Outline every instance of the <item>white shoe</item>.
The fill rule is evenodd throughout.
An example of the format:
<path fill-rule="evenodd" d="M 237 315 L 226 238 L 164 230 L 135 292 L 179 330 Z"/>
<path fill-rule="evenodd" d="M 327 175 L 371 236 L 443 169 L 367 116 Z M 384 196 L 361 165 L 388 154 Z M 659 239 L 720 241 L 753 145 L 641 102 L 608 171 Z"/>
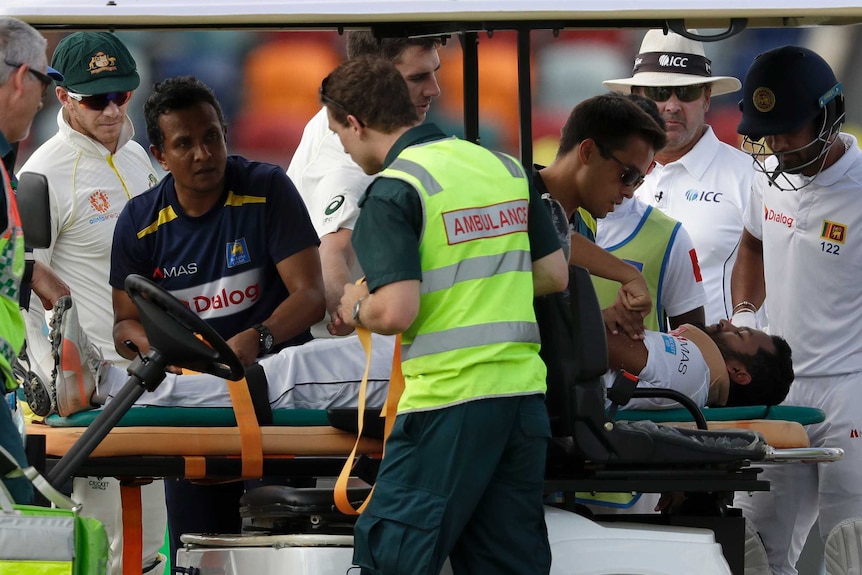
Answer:
<path fill-rule="evenodd" d="M 91 399 L 96 389 L 101 369 L 104 359 L 98 347 L 91 343 L 79 324 L 76 308 L 70 296 L 61 296 L 55 305 L 50 335 L 55 366 L 52 375 L 54 384 L 56 411 L 62 416 L 67 416 L 77 412 L 93 409 Z"/>

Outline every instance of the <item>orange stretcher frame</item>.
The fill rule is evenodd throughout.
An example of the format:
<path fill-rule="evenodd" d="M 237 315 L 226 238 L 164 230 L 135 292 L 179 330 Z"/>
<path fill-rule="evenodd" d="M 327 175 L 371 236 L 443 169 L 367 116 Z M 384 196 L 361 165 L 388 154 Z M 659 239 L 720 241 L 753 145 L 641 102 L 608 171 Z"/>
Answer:
<path fill-rule="evenodd" d="M 227 480 L 248 477 L 249 461 L 261 461 L 257 476 L 277 474 L 307 476 L 336 476 L 357 440 L 355 434 L 327 426 L 255 426 L 259 433 L 259 452 L 248 454 L 249 441 L 244 441 L 239 427 L 180 427 L 136 426 L 114 428 L 90 456 L 80 475 L 114 476 L 123 479 L 171 477 L 195 480 Z M 803 426 L 797 422 L 776 420 L 709 421 L 709 429 L 750 429 L 762 433 L 769 444 L 776 448 L 808 447 L 809 442 Z M 86 430 L 82 427 L 56 428 L 41 424 L 29 424 L 26 429 L 29 436 L 44 437 L 46 456 L 52 459 L 62 457 Z M 124 541 L 141 541 L 142 535 L 140 501 L 139 487 L 133 482 L 123 484 L 123 511 Z M 383 440 L 361 437 L 356 453 L 378 460 L 382 457 Z M 141 573 L 140 546 L 128 545 L 124 547 L 124 573 Z M 682 422 L 673 425 L 686 427 L 693 424 Z"/>

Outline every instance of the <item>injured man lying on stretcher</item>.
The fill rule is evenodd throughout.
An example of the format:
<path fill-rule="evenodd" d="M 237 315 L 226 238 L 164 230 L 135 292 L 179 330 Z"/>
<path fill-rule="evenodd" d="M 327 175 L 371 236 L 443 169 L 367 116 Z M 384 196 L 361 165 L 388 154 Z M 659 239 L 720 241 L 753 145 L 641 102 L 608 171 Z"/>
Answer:
<path fill-rule="evenodd" d="M 610 386 L 617 371 L 623 369 L 641 378 L 638 387 L 672 388 L 689 396 L 700 406 L 771 405 L 780 403 L 786 395 L 793 378 L 790 349 L 784 340 L 761 331 L 734 327 L 728 321 L 708 327 L 684 325 L 670 334 L 647 331 L 644 341 L 608 334 L 609 370 L 606 380 Z M 315 340 L 299 346 L 289 347 L 258 361 L 265 376 L 268 399 L 272 409 L 321 409 L 357 406 L 359 388 L 366 365 L 366 355 L 356 335 L 340 338 Z M 127 371 L 102 360 L 98 349 L 92 345 L 78 323 L 75 305 L 59 307 L 51 333 L 55 364 L 48 391 L 51 406 L 42 411 L 65 416 L 102 405 L 110 400 L 128 380 Z M 232 401 L 225 380 L 205 374 L 176 375 L 169 373 L 156 390 L 144 394 L 135 404 L 145 406 L 229 407 Z M 381 407 L 385 401 L 394 350 L 394 337 L 372 335 L 372 350 L 365 403 L 370 407 Z M 661 409 L 679 407 L 673 400 L 634 398 L 624 409 Z M 35 394 L 25 385 L 28 397 Z"/>
<path fill-rule="evenodd" d="M 605 376 L 606 387 L 612 386 L 619 370 L 624 370 L 638 377 L 638 388 L 654 388 L 673 389 L 689 397 L 700 407 L 707 406 L 778 405 L 786 396 L 794 377 L 790 347 L 784 339 L 758 330 L 736 327 L 725 319 L 718 324 L 707 326 L 683 325 L 669 333 L 646 331 L 644 340 L 634 340 L 624 334 L 607 334 L 610 371 Z M 680 407 L 676 401 L 664 398 L 632 398 L 622 409 L 668 409 Z"/>

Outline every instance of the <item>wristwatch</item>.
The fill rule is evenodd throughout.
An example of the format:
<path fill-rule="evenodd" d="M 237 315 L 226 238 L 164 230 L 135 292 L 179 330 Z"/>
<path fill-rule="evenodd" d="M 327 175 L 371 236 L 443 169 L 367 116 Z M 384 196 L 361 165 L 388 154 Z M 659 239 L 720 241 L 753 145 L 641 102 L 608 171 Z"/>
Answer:
<path fill-rule="evenodd" d="M 357 299 L 353 307 L 353 313 L 352 318 L 354 325 L 362 327 L 362 324 L 360 318 L 360 308 L 362 301 L 368 297 L 367 295 Z"/>
<path fill-rule="evenodd" d="M 257 324 L 252 327 L 259 333 L 259 356 L 269 354 L 272 350 L 275 344 L 274 337 L 269 329 L 265 326 L 261 324 Z"/>

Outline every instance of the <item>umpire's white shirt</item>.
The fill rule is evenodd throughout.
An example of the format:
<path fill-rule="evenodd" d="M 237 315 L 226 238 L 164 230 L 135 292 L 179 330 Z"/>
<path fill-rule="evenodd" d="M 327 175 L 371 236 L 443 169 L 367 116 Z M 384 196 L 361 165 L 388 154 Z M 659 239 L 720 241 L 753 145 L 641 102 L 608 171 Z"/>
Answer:
<path fill-rule="evenodd" d="M 718 140 L 709 126 L 695 146 L 683 157 L 666 165 L 657 164 L 636 193 L 639 199 L 658 208 L 671 217 L 680 221 L 691 236 L 700 264 L 707 301 L 705 308 L 707 326 L 732 316 L 730 279 L 743 226 L 743 213 L 747 204 L 754 172 L 751 158 L 746 154 Z"/>

